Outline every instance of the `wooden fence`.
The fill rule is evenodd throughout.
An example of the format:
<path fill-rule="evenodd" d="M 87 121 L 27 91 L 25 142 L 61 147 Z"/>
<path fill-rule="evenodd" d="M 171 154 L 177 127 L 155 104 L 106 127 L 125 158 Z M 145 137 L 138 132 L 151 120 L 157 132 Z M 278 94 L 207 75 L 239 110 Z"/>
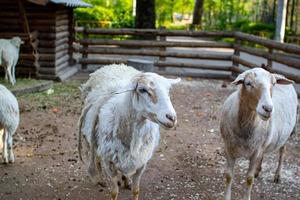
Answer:
<path fill-rule="evenodd" d="M 224 73 L 216 74 L 213 76 L 209 76 L 209 78 L 229 78 L 249 68 L 258 67 L 264 67 L 273 72 L 282 74 L 300 84 L 300 46 L 289 44 L 281 43 L 255 36 L 239 32 L 217 32 L 195 31 L 187 31 L 156 29 L 88 29 L 80 27 L 75 29 L 83 38 L 76 41 L 80 44 L 74 50 L 82 54 L 82 56 L 79 61 L 83 68 L 90 64 L 100 64 L 123 63 L 127 62 L 126 56 L 146 56 L 155 57 L 154 65 L 163 70 L 167 67 L 186 68 L 194 68 L 217 72 L 230 72 L 224 77 Z M 224 48 L 233 50 L 229 53 L 219 53 L 214 51 L 208 52 L 196 50 L 192 53 L 178 50 L 172 51 L 166 49 L 175 47 L 186 48 L 192 49 L 195 48 Z M 93 37 L 108 36 L 142 36 L 145 38 L 156 38 L 156 40 L 139 40 L 135 39 L 125 40 L 101 39 L 96 39 Z M 184 36 L 190 37 L 205 38 L 205 42 L 177 41 L 167 41 L 165 37 Z M 256 63 L 243 58 L 242 53 L 266 59 L 266 63 Z M 201 60 L 217 61 L 224 61 L 229 64 L 220 65 L 212 64 L 204 64 L 208 62 L 201 62 Z M 277 67 L 273 68 L 274 62 L 288 66 L 293 70 L 289 71 Z M 226 37 L 235 43 L 216 42 L 215 38 L 221 39 Z M 103 55 L 114 55 L 114 58 L 100 57 L 93 57 L 92 54 Z M 186 59 L 196 59 L 199 61 L 190 63 L 183 60 Z M 165 58 L 179 58 L 183 61 L 171 61 Z M 292 71 L 296 69 L 298 73 Z"/>

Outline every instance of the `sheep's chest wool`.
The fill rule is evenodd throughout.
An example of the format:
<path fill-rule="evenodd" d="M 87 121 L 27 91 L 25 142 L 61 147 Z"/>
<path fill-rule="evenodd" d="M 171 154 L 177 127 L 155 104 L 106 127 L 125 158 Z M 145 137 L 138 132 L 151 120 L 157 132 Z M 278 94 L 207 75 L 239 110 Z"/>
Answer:
<path fill-rule="evenodd" d="M 127 175 L 133 174 L 136 170 L 146 164 L 152 156 L 152 153 L 157 145 L 159 140 L 159 129 L 158 125 L 146 119 L 138 121 L 137 119 L 136 112 L 130 107 L 131 101 L 123 101 L 116 104 L 112 104 L 109 102 L 114 102 L 118 99 L 131 99 L 130 94 L 123 93 L 119 96 L 128 96 L 125 98 L 113 97 L 105 103 L 99 114 L 99 118 L 101 119 L 97 133 L 98 137 L 98 151 L 99 155 L 103 155 L 102 158 L 114 163 L 118 170 Z"/>

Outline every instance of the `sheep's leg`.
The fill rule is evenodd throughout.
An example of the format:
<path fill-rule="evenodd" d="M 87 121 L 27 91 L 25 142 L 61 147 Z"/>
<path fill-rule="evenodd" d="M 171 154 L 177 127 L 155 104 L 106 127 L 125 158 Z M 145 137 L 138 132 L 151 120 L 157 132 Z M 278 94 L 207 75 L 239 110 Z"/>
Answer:
<path fill-rule="evenodd" d="M 275 176 L 274 177 L 274 181 L 275 183 L 279 183 L 280 181 L 281 172 L 282 168 L 283 161 L 285 149 L 285 146 L 282 146 L 279 150 L 279 161 L 278 166 L 276 170 Z"/>
<path fill-rule="evenodd" d="M 262 168 L 262 165 L 263 157 L 261 157 L 260 161 L 259 161 L 257 166 L 256 169 L 255 174 L 255 178 L 257 178 L 258 177 L 260 172 L 261 172 Z"/>
<path fill-rule="evenodd" d="M 5 164 L 8 163 L 8 159 L 7 146 L 7 141 L 8 135 L 7 130 L 4 129 L 3 132 L 2 140 L 3 142 L 3 151 L 2 153 L 3 161 Z"/>
<path fill-rule="evenodd" d="M 122 175 L 122 179 L 124 184 L 124 188 L 127 189 L 131 190 L 131 187 L 129 178 L 125 177 L 127 176 Z"/>
<path fill-rule="evenodd" d="M 113 163 L 109 163 L 111 162 L 109 161 L 103 163 L 104 168 L 107 174 L 110 178 L 112 183 L 111 200 L 117 200 L 119 191 L 118 180 L 118 172 L 115 167 Z"/>
<path fill-rule="evenodd" d="M 227 167 L 225 175 L 225 200 L 231 200 L 231 191 L 233 179 L 234 173 L 235 158 L 233 158 L 227 155 L 226 157 L 227 159 Z"/>
<path fill-rule="evenodd" d="M 252 156 L 251 156 L 248 170 L 247 174 L 246 185 L 246 191 L 245 195 L 244 200 L 250 200 L 251 198 L 251 193 L 254 181 L 254 176 L 257 166 L 258 162 L 262 159 L 262 155 L 260 155 L 261 152 L 259 151 Z"/>
<path fill-rule="evenodd" d="M 112 180 L 113 186 L 111 195 L 112 199 L 111 197 L 112 200 L 117 200 L 119 191 L 118 180 L 117 173 L 113 178 L 112 176 Z"/>
<path fill-rule="evenodd" d="M 138 200 L 139 198 L 140 188 L 139 190 L 140 185 L 140 181 L 141 175 L 142 175 L 144 171 L 146 166 L 144 164 L 144 166 L 136 170 L 135 174 L 132 177 L 132 188 L 133 200 Z"/>
<path fill-rule="evenodd" d="M 17 61 L 16 59 L 12 66 L 11 71 L 12 77 L 15 85 L 16 83 L 15 70 L 17 62 Z"/>
<path fill-rule="evenodd" d="M 11 69 L 10 71 L 11 67 L 8 67 L 7 71 L 9 80 L 12 85 L 14 85 L 14 82 L 11 72 Z"/>
<path fill-rule="evenodd" d="M 11 164 L 12 163 L 16 160 L 15 159 L 13 151 L 13 141 L 12 134 L 8 134 L 7 142 L 8 152 L 8 160 Z"/>

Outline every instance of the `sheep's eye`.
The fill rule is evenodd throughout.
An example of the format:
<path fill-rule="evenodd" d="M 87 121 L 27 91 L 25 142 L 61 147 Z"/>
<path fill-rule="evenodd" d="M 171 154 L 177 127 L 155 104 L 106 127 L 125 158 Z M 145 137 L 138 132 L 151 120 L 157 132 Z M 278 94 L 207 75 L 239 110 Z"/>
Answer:
<path fill-rule="evenodd" d="M 250 82 L 246 82 L 245 85 L 248 86 L 253 87 L 252 83 Z"/>
<path fill-rule="evenodd" d="M 143 94 L 144 93 L 148 93 L 149 94 L 148 90 L 144 88 L 140 88 L 142 89 L 139 89 L 139 92 Z"/>

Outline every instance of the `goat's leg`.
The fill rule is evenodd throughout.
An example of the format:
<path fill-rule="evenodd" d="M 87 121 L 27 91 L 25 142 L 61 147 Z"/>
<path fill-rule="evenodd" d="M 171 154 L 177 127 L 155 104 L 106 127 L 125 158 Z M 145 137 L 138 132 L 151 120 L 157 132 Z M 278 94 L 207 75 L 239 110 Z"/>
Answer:
<path fill-rule="evenodd" d="M 124 175 L 122 175 L 122 179 L 124 184 L 124 188 L 130 190 L 131 190 L 131 187 L 129 178 Z"/>
<path fill-rule="evenodd" d="M 3 151 L 2 153 L 3 161 L 5 164 L 8 163 L 8 159 L 7 146 L 7 142 L 8 134 L 6 129 L 3 129 L 3 134 L 2 138 L 3 144 Z"/>
<path fill-rule="evenodd" d="M 12 132 L 8 133 L 7 143 L 8 151 L 8 160 L 10 163 L 14 163 L 15 159 L 13 151 L 13 138 L 11 133 Z"/>
<path fill-rule="evenodd" d="M 14 85 L 14 81 L 11 73 L 11 67 L 13 66 L 9 66 L 7 69 L 7 72 L 9 80 L 12 85 Z"/>
<path fill-rule="evenodd" d="M 274 177 L 274 181 L 275 183 L 279 183 L 280 181 L 281 172 L 282 168 L 283 161 L 285 149 L 285 146 L 282 146 L 279 150 L 279 161 L 278 166 L 276 170 L 275 176 Z"/>
<path fill-rule="evenodd" d="M 255 173 L 255 178 L 257 178 L 258 177 L 260 172 L 261 172 L 262 168 L 263 156 L 262 156 L 257 165 Z"/>
<path fill-rule="evenodd" d="M 140 185 L 140 180 L 141 176 L 143 173 L 146 167 L 146 165 L 144 165 L 144 166 L 136 170 L 135 174 L 132 177 L 132 188 L 133 200 L 137 200 L 139 199 L 140 187 L 139 189 Z"/>
<path fill-rule="evenodd" d="M 12 66 L 11 71 L 12 77 L 15 85 L 16 83 L 15 70 L 17 64 L 17 60 L 16 59 Z"/>
<path fill-rule="evenodd" d="M 225 174 L 225 200 L 231 200 L 231 191 L 233 179 L 234 173 L 235 158 L 233 158 L 227 154 L 226 153 L 227 164 L 227 168 Z"/>
<path fill-rule="evenodd" d="M 119 191 L 118 180 L 117 174 L 116 176 L 112 177 L 113 189 L 112 187 L 111 199 L 113 200 L 117 200 Z"/>
<path fill-rule="evenodd" d="M 119 191 L 118 180 L 118 172 L 115 167 L 113 163 L 109 163 L 111 162 L 108 160 L 105 162 L 104 160 L 103 165 L 103 166 L 107 175 L 110 177 L 112 183 L 111 200 L 117 200 Z"/>
<path fill-rule="evenodd" d="M 257 165 L 262 158 L 263 155 L 259 155 L 262 153 L 259 151 L 258 152 L 251 156 L 248 170 L 247 174 L 246 185 L 246 192 L 244 198 L 244 200 L 250 200 L 251 198 L 251 193 L 254 181 L 254 176 L 257 166 Z"/>

